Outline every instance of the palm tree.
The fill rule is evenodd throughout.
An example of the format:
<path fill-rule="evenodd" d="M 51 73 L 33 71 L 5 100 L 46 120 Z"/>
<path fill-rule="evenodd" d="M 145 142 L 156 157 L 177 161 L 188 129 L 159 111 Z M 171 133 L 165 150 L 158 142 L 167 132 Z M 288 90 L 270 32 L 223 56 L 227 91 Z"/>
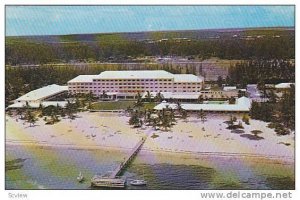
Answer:
<path fill-rule="evenodd" d="M 200 94 L 198 98 L 198 103 L 203 103 L 203 101 L 204 99 L 202 94 Z"/>
<path fill-rule="evenodd" d="M 175 116 L 175 112 L 174 109 L 171 109 L 170 116 L 171 120 L 171 124 L 174 125 L 176 122 Z"/>
<path fill-rule="evenodd" d="M 138 127 L 142 127 L 143 125 L 143 120 L 140 119 L 139 122 Z"/>
<path fill-rule="evenodd" d="M 146 95 L 145 97 L 147 102 L 151 102 L 152 101 L 151 97 L 152 97 L 151 93 L 148 91 L 147 90 Z"/>
<path fill-rule="evenodd" d="M 134 110 L 130 107 L 132 106 L 128 106 L 125 111 L 127 113 L 131 114 L 133 111 Z"/>
<path fill-rule="evenodd" d="M 141 96 L 139 92 L 138 92 L 136 96 L 137 101 L 135 102 L 134 107 L 135 107 L 139 109 L 139 108 L 143 107 L 142 97 Z"/>
<path fill-rule="evenodd" d="M 145 112 L 144 117 L 144 121 L 146 124 L 150 124 L 151 120 L 151 116 L 152 112 L 147 109 Z"/>
<path fill-rule="evenodd" d="M 169 127 L 170 129 L 171 125 L 171 121 L 169 116 L 164 115 L 161 122 L 161 126 L 163 127 L 165 131 L 167 131 Z"/>
<path fill-rule="evenodd" d="M 230 97 L 229 102 L 229 104 L 235 104 L 236 100 L 234 97 Z"/>
<path fill-rule="evenodd" d="M 230 129 L 234 128 L 234 122 L 238 121 L 236 120 L 238 119 L 234 116 L 230 115 L 230 117 L 229 121 L 226 122 L 228 126 L 227 128 Z"/>
<path fill-rule="evenodd" d="M 101 97 L 102 99 L 106 99 L 108 96 L 106 92 L 106 91 L 103 90 Z"/>
<path fill-rule="evenodd" d="M 75 101 L 75 105 L 76 109 L 79 109 L 81 107 L 81 103 L 79 98 L 77 97 L 79 96 L 76 96 Z"/>
<path fill-rule="evenodd" d="M 160 117 L 156 117 L 156 118 L 151 119 L 152 127 L 155 128 L 160 125 Z M 160 116 L 159 114 L 158 116 Z"/>
<path fill-rule="evenodd" d="M 162 94 L 160 93 L 162 92 L 158 92 L 155 97 L 155 101 L 157 102 L 161 102 L 163 99 L 164 98 Z"/>
<path fill-rule="evenodd" d="M 91 109 L 91 104 L 94 97 L 93 93 L 90 91 L 86 96 L 87 102 L 88 100 L 88 104 L 87 109 Z"/>
<path fill-rule="evenodd" d="M 200 118 L 203 124 L 205 122 L 207 118 L 206 119 L 206 115 L 204 111 L 203 110 L 202 108 L 198 113 L 198 118 Z"/>
<path fill-rule="evenodd" d="M 43 110 L 44 106 L 43 107 L 42 103 L 40 103 L 39 106 L 38 110 L 41 111 Z"/>
<path fill-rule="evenodd" d="M 260 79 L 257 84 L 258 89 L 263 92 L 263 95 L 265 98 L 266 94 L 266 88 L 265 83 L 263 79 Z"/>
<path fill-rule="evenodd" d="M 184 119 L 185 122 L 187 122 L 188 115 L 187 111 L 183 109 L 181 113 L 181 118 Z"/>
<path fill-rule="evenodd" d="M 181 114 L 183 110 L 181 103 L 178 101 L 176 103 L 176 109 L 178 110 L 179 114 Z"/>
<path fill-rule="evenodd" d="M 269 94 L 269 102 L 272 103 L 276 103 L 278 101 L 278 97 L 272 89 L 271 92 Z"/>
<path fill-rule="evenodd" d="M 53 114 L 51 115 L 50 124 L 53 124 L 60 121 L 59 117 L 55 114 Z"/>
<path fill-rule="evenodd" d="M 70 119 L 74 119 L 74 113 L 76 113 L 77 109 L 76 108 L 76 104 L 73 104 L 69 102 L 71 101 L 67 101 L 66 109 L 66 113 Z"/>
<path fill-rule="evenodd" d="M 93 93 L 92 92 L 91 90 L 86 96 L 86 98 L 88 101 L 92 101 L 94 97 Z"/>
<path fill-rule="evenodd" d="M 129 124 L 134 126 L 135 127 L 140 127 L 141 125 L 141 121 L 139 117 L 139 114 L 137 110 L 135 110 L 135 111 L 131 113 L 131 116 L 129 120 Z"/>
<path fill-rule="evenodd" d="M 29 109 L 30 107 L 28 100 L 27 102 L 26 100 L 25 109 Z"/>
<path fill-rule="evenodd" d="M 249 125 L 250 124 L 249 121 L 249 116 L 246 114 L 245 113 L 242 117 L 242 121 L 246 123 L 245 124 Z"/>
<path fill-rule="evenodd" d="M 23 116 L 24 110 L 20 108 L 17 108 L 17 112 L 16 110 L 18 117 L 19 115 L 19 119 L 23 119 Z"/>
<path fill-rule="evenodd" d="M 159 115 L 159 125 L 164 128 L 165 132 L 166 131 L 172 126 L 172 109 L 167 106 L 167 107 L 162 110 Z"/>
<path fill-rule="evenodd" d="M 139 91 L 136 96 L 137 101 L 141 101 L 142 97 Z"/>
<path fill-rule="evenodd" d="M 30 109 L 29 103 L 26 101 L 26 104 L 24 105 L 23 106 L 21 109 L 20 108 L 18 112 L 20 115 L 20 119 L 26 119 L 26 114 Z M 24 114 L 25 112 L 25 116 Z"/>
<path fill-rule="evenodd" d="M 11 117 L 12 115 L 13 117 L 13 114 L 11 110 L 12 109 L 8 109 L 7 111 L 7 115 Z"/>
<path fill-rule="evenodd" d="M 25 117 L 27 122 L 29 123 L 30 127 L 33 126 L 34 126 L 34 125 L 37 120 L 34 114 L 32 114 L 32 113 L 29 109 L 26 113 L 26 117 Z"/>

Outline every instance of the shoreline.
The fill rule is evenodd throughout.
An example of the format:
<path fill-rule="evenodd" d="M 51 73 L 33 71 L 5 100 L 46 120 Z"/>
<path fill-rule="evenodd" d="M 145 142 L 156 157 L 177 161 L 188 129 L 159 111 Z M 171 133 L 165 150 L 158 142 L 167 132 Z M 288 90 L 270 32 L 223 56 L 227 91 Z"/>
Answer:
<path fill-rule="evenodd" d="M 294 164 L 295 143 L 293 134 L 282 136 L 277 136 L 273 129 L 267 128 L 267 123 L 256 120 L 250 120 L 250 125 L 243 124 L 244 128 L 242 133 L 232 133 L 231 130 L 226 129 L 227 125 L 223 122 L 229 119 L 227 115 L 207 115 L 207 121 L 203 123 L 198 119 L 194 117 L 189 117 L 188 122 L 179 119 L 172 129 L 166 132 L 165 131 L 155 130 L 151 127 L 145 127 L 138 129 L 132 128 L 128 123 L 128 117 L 117 113 L 97 113 L 81 112 L 76 120 L 71 120 L 62 118 L 59 123 L 52 125 L 45 125 L 43 121 L 39 119 L 34 127 L 30 127 L 21 120 L 17 120 L 16 117 L 12 117 L 6 116 L 5 146 L 26 146 L 46 148 L 61 148 L 79 150 L 97 150 L 129 152 L 135 146 L 142 136 L 148 136 L 142 147 L 141 152 L 151 152 L 155 154 L 190 155 L 195 157 L 200 155 L 207 156 L 215 156 L 260 158 L 284 161 Z M 251 131 L 257 129 L 261 130 L 261 140 L 252 140 L 244 136 L 249 136 Z"/>
<path fill-rule="evenodd" d="M 180 151 L 164 150 L 160 150 L 145 148 L 141 147 L 140 153 L 150 153 L 166 155 L 187 156 L 185 155 L 194 156 L 205 156 L 224 157 L 228 157 L 237 158 L 235 157 L 244 158 L 260 158 L 285 162 L 285 164 L 294 164 L 294 157 L 280 156 L 276 155 L 260 154 L 242 153 L 226 152 L 198 152 L 179 150 Z M 79 145 L 67 144 L 54 144 L 35 142 L 20 142 L 22 141 L 14 142 L 6 142 L 5 147 L 16 146 L 26 146 L 53 149 L 58 148 L 56 149 L 79 150 L 85 150 L 89 151 L 93 150 L 114 151 L 130 152 L 131 148 L 122 147 L 104 146 Z"/>

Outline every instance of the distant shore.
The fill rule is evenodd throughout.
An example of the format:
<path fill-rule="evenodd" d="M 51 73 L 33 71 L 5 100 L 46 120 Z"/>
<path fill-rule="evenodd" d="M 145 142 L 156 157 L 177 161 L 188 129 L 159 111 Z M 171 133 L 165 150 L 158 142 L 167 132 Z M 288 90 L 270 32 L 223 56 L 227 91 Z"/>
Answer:
<path fill-rule="evenodd" d="M 294 163 L 294 135 L 281 136 L 277 136 L 273 130 L 267 127 L 265 122 L 254 120 L 250 120 L 250 125 L 244 125 L 243 133 L 233 133 L 227 129 L 224 121 L 228 120 L 229 115 L 207 115 L 207 121 L 203 123 L 195 117 L 189 117 L 187 123 L 179 119 L 176 125 L 169 132 L 160 131 L 156 131 L 151 127 L 146 127 L 142 129 L 135 129 L 128 125 L 128 117 L 118 113 L 94 113 L 82 112 L 76 120 L 62 119 L 59 123 L 52 125 L 45 125 L 45 123 L 41 118 L 33 128 L 21 120 L 16 120 L 17 117 L 12 117 L 6 116 L 6 146 L 20 145 L 45 148 L 62 148 L 84 150 L 91 150 L 102 149 L 108 151 L 121 151 L 126 153 L 137 143 L 142 136 L 147 135 L 148 137 L 142 148 L 141 153 L 145 152 L 147 153 L 151 152 L 155 154 L 191 155 L 241 157 L 273 159 L 290 163 Z M 252 140 L 246 137 L 251 133 L 251 130 L 262 130 L 261 140 Z M 159 137 L 150 137 L 154 134 Z"/>

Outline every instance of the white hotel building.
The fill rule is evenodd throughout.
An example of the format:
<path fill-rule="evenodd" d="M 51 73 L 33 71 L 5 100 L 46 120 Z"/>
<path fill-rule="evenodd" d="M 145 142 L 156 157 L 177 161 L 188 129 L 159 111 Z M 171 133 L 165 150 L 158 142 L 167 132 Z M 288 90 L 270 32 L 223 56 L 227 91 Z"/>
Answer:
<path fill-rule="evenodd" d="M 203 77 L 199 77 L 191 74 L 173 74 L 163 70 L 149 70 L 147 71 L 107 71 L 103 72 L 98 75 L 80 75 L 73 79 L 68 82 L 68 86 L 69 92 L 73 94 L 80 93 L 87 93 L 92 92 L 96 96 L 101 96 L 104 92 L 112 99 L 134 99 L 138 92 L 142 95 L 143 93 L 148 91 L 154 93 L 160 92 L 164 93 L 185 94 L 200 93 L 204 83 Z"/>

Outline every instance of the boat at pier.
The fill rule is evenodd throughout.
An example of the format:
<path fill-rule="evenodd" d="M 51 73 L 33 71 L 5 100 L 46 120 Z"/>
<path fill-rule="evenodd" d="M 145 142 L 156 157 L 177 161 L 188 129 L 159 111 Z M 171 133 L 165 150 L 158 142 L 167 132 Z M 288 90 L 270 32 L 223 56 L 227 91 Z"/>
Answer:
<path fill-rule="evenodd" d="M 116 169 L 112 171 L 109 175 L 101 175 L 103 176 L 95 175 L 91 180 L 91 186 L 94 187 L 117 188 L 125 188 L 126 184 L 126 180 L 119 177 L 118 174 L 119 176 L 122 172 L 128 165 L 133 159 L 136 154 L 138 153 L 141 148 L 141 147 L 145 141 L 146 137 L 142 137 L 138 143 L 136 145 L 131 151 L 128 156 L 124 158 L 124 161 L 119 164 Z"/>
<path fill-rule="evenodd" d="M 114 188 L 125 188 L 126 184 L 126 180 L 121 178 L 116 177 L 114 178 L 100 176 L 96 175 L 91 180 L 91 186 L 94 187 Z"/>

